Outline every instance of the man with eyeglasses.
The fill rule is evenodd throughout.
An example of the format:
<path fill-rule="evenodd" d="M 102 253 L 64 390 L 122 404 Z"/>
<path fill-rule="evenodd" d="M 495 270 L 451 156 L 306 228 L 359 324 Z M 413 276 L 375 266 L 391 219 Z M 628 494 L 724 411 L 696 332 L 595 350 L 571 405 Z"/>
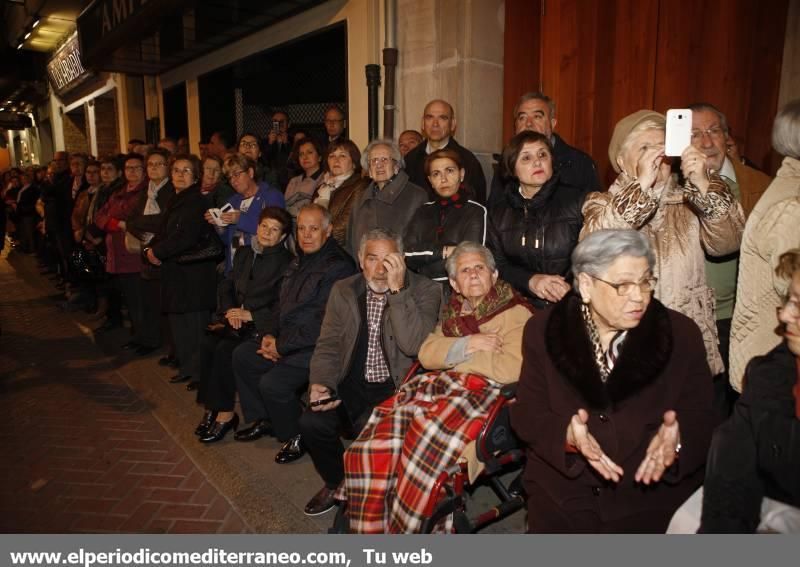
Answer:
<path fill-rule="evenodd" d="M 481 164 L 472 152 L 458 143 L 454 137 L 457 125 L 455 112 L 451 104 L 443 100 L 436 99 L 429 102 L 424 108 L 422 120 L 422 133 L 426 139 L 426 143 L 421 143 L 405 156 L 405 168 L 412 182 L 426 189 L 430 198 L 434 199 L 438 198 L 425 173 L 424 164 L 426 156 L 436 150 L 446 147 L 455 151 L 459 154 L 465 170 L 464 184 L 470 189 L 475 200 L 482 204 L 486 202 L 486 181 Z"/>
<path fill-rule="evenodd" d="M 324 147 L 331 143 L 342 139 L 346 139 L 345 133 L 346 123 L 346 118 L 344 113 L 336 106 L 331 106 L 326 109 L 324 116 L 324 125 L 327 136 L 327 143 Z"/>
<path fill-rule="evenodd" d="M 718 109 L 709 103 L 696 103 L 688 106 L 692 111 L 692 124 L 691 143 L 707 157 L 708 167 L 719 173 L 743 208 L 746 216 L 772 180 L 768 176 L 727 156 L 728 125 L 726 116 Z M 736 294 L 739 250 L 722 258 L 706 255 L 706 283 L 714 290 L 716 303 L 715 309 L 716 323 L 719 339 L 719 348 L 726 371 L 715 377 L 715 402 L 719 411 L 726 417 L 730 412 L 733 394 L 728 385 L 729 351 L 731 325 Z"/>

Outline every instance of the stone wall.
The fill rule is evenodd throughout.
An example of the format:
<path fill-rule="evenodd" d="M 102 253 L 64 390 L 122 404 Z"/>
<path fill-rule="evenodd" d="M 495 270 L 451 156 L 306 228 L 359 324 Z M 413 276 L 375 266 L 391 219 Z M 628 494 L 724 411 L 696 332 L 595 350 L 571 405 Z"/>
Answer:
<path fill-rule="evenodd" d="M 489 178 L 491 167 L 491 154 L 502 148 L 503 45 L 504 29 L 504 2 L 500 0 L 398 0 L 398 47 L 400 56 L 398 74 L 398 116 L 396 134 L 406 129 L 420 129 L 422 112 L 427 101 L 436 98 L 445 99 L 455 107 L 457 123 L 456 137 L 459 142 L 473 151 L 481 161 Z"/>
<path fill-rule="evenodd" d="M 63 114 L 64 149 L 71 153 L 76 152 L 89 153 L 89 139 L 84 106 L 80 106 L 73 111 Z"/>
<path fill-rule="evenodd" d="M 118 123 L 115 97 L 111 96 L 102 96 L 94 99 L 95 109 L 95 124 L 97 140 L 97 157 L 102 157 L 119 153 L 120 149 L 120 144 L 118 132 Z"/>

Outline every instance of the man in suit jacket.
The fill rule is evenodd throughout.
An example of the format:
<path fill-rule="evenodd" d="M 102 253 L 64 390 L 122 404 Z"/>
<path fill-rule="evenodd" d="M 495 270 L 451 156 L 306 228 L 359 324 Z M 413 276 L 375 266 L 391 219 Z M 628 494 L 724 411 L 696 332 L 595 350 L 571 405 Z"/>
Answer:
<path fill-rule="evenodd" d="M 436 99 L 429 102 L 424 109 L 422 123 L 422 131 L 428 143 L 422 143 L 412 150 L 405 156 L 406 172 L 413 183 L 427 190 L 431 199 L 438 198 L 428 180 L 424 170 L 424 162 L 427 155 L 434 151 L 447 147 L 457 152 L 461 158 L 466 173 L 464 181 L 476 200 L 481 203 L 486 203 L 486 180 L 480 163 L 472 152 L 459 144 L 453 137 L 457 125 L 454 109 L 449 103 L 443 100 Z"/>

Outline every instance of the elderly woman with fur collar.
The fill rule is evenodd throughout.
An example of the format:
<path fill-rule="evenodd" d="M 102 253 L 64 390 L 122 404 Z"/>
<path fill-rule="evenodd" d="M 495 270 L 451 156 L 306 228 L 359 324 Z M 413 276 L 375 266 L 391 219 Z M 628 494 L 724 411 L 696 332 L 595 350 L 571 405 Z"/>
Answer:
<path fill-rule="evenodd" d="M 744 216 L 741 207 L 721 177 L 708 166 L 706 155 L 689 145 L 681 155 L 681 169 L 685 182 L 682 187 L 671 173 L 671 159 L 665 155 L 665 117 L 651 110 L 641 110 L 624 118 L 617 123 L 608 150 L 612 166 L 619 175 L 607 192 L 589 194 L 583 206 L 584 226 L 580 237 L 599 229 L 636 229 L 649 239 L 655 258 L 652 274 L 659 279 L 653 295 L 665 305 L 689 317 L 700 327 L 704 339 L 709 366 L 714 377 L 724 371 L 724 365 L 719 351 L 714 309 L 714 291 L 706 284 L 705 255 L 720 257 L 736 252 L 739 248 L 744 227 Z"/>
<path fill-rule="evenodd" d="M 664 532 L 673 512 L 703 481 L 703 468 L 712 430 L 712 384 L 701 334 L 694 322 L 650 297 L 657 284 L 653 271 L 656 261 L 645 236 L 634 230 L 603 230 L 588 236 L 572 253 L 575 291 L 526 325 L 523 340 L 523 365 L 517 392 L 518 400 L 511 408 L 512 426 L 528 447 L 524 478 L 527 495 L 530 533 L 561 533 Z"/>

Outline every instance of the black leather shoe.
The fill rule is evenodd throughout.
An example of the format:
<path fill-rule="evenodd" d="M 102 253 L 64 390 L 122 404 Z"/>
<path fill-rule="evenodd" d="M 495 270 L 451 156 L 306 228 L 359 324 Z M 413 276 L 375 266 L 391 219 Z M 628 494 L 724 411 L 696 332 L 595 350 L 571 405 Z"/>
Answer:
<path fill-rule="evenodd" d="M 250 427 L 237 432 L 234 436 L 236 441 L 247 442 L 254 441 L 264 436 L 269 436 L 273 435 L 271 424 L 265 420 L 258 420 Z"/>
<path fill-rule="evenodd" d="M 200 437 L 205 436 L 214 424 L 217 416 L 217 412 L 208 410 L 204 414 L 202 419 L 194 431 L 194 434 Z"/>
<path fill-rule="evenodd" d="M 335 489 L 330 489 L 326 486 L 322 486 L 324 487 L 314 495 L 305 506 L 304 511 L 305 515 L 310 516 L 315 516 L 323 514 L 334 508 L 337 504 L 336 500 L 334 499 Z"/>
<path fill-rule="evenodd" d="M 200 380 L 191 380 L 185 387 L 187 391 L 195 391 L 199 388 L 200 384 Z"/>
<path fill-rule="evenodd" d="M 205 443 L 212 443 L 220 441 L 225 437 L 230 430 L 237 430 L 239 422 L 238 414 L 234 414 L 232 419 L 226 422 L 222 423 L 215 421 L 205 436 L 200 437 L 200 442 Z"/>
<path fill-rule="evenodd" d="M 141 345 L 135 351 L 136 356 L 146 356 L 156 351 L 159 348 L 157 347 Z"/>
<path fill-rule="evenodd" d="M 161 366 L 170 366 L 173 362 L 177 361 L 176 360 L 175 356 L 168 355 L 160 358 L 159 357 L 158 364 Z"/>
<path fill-rule="evenodd" d="M 96 328 L 94 332 L 100 334 L 112 331 L 118 328 L 122 327 L 121 322 L 117 321 L 110 320 L 106 320 L 103 324 Z"/>
<path fill-rule="evenodd" d="M 122 345 L 121 348 L 124 350 L 136 350 L 142 346 L 138 343 L 132 340 L 131 340 Z"/>
<path fill-rule="evenodd" d="M 306 452 L 306 450 L 302 443 L 301 435 L 297 435 L 285 443 L 275 457 L 275 462 L 279 464 L 286 464 L 297 460 L 304 456 Z"/>
<path fill-rule="evenodd" d="M 191 379 L 191 376 L 186 376 L 178 374 L 174 376 L 169 379 L 169 383 L 174 384 L 181 383 L 187 381 Z"/>

